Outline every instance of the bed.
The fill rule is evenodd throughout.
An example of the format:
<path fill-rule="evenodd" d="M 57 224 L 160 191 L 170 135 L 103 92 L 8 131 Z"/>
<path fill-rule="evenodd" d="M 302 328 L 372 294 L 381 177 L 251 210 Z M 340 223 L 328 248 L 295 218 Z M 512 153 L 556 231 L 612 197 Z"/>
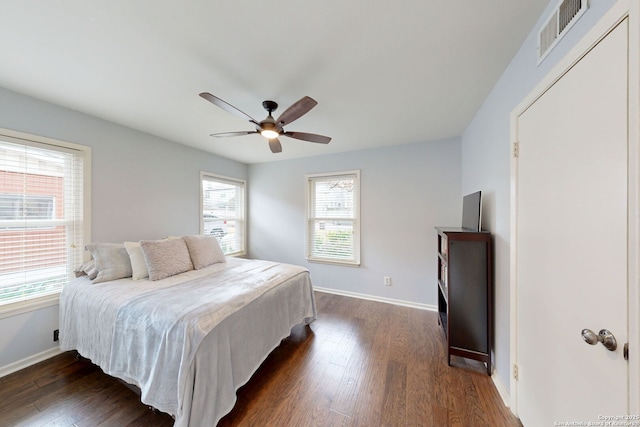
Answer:
<path fill-rule="evenodd" d="M 267 356 L 290 333 L 293 326 L 300 323 L 308 324 L 317 317 L 310 274 L 304 267 L 265 261 L 222 257 L 223 262 L 217 262 L 195 269 L 197 259 L 193 258 L 192 269 L 155 280 L 134 279 L 135 275 L 108 280 L 100 280 L 85 274 L 65 286 L 60 298 L 60 347 L 62 351 L 74 350 L 102 368 L 104 372 L 139 388 L 142 402 L 175 417 L 175 426 L 214 426 L 235 405 L 237 389 L 247 382 Z"/>

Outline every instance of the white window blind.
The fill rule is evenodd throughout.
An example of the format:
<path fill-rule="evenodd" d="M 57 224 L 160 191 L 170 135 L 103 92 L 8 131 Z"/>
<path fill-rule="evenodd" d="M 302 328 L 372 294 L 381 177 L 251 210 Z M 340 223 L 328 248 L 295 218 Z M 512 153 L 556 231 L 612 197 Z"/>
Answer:
<path fill-rule="evenodd" d="M 225 255 L 242 255 L 246 253 L 245 193 L 246 181 L 201 172 L 201 222 L 200 233 L 206 235 L 214 235 L 218 240 Z"/>
<path fill-rule="evenodd" d="M 307 175 L 308 212 L 307 225 L 307 259 L 312 261 L 345 264 L 360 265 L 359 193 L 360 189 L 359 171 L 339 172 L 341 173 Z"/>
<path fill-rule="evenodd" d="M 74 277 L 73 270 L 82 263 L 83 251 L 83 159 L 85 154 L 81 151 L 0 136 L 0 305 L 29 300 L 59 293 L 64 284 Z"/>

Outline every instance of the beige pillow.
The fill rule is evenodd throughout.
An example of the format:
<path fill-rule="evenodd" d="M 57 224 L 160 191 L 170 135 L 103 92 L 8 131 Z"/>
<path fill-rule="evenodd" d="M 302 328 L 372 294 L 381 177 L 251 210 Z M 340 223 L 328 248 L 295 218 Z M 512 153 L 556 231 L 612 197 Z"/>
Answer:
<path fill-rule="evenodd" d="M 193 266 L 186 243 L 183 239 L 165 239 L 167 240 L 140 241 L 141 250 L 144 256 L 148 271 L 150 280 L 160 280 L 186 271 L 193 270 Z"/>
<path fill-rule="evenodd" d="M 192 235 L 194 236 L 183 236 L 184 241 L 186 242 L 193 265 L 195 269 L 200 269 L 215 263 L 221 263 L 226 261 L 225 257 L 215 236 Z"/>
<path fill-rule="evenodd" d="M 95 261 L 95 267 L 98 273 L 91 283 L 99 283 L 132 276 L 132 269 L 129 256 L 123 244 L 105 243 L 91 243 L 84 248 L 92 254 Z"/>
<path fill-rule="evenodd" d="M 147 278 L 149 275 L 145 259 L 139 242 L 124 242 L 124 245 L 130 258 L 130 260 L 132 267 L 132 279 L 135 280 Z"/>

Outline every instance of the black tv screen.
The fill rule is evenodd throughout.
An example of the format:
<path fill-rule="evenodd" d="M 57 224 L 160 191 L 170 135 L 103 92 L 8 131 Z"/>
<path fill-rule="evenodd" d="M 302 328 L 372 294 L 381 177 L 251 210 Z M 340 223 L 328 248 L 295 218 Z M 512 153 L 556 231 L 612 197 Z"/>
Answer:
<path fill-rule="evenodd" d="M 463 197 L 462 227 L 464 229 L 471 231 L 481 231 L 481 213 L 482 209 L 481 202 L 481 191 L 477 191 L 477 192 L 469 194 Z"/>

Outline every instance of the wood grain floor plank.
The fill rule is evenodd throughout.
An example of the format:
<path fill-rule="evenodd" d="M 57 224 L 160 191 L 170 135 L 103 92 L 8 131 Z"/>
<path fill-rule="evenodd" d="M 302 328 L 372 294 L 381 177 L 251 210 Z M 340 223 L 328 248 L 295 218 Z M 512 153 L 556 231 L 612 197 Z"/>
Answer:
<path fill-rule="evenodd" d="M 351 427 L 355 425 L 354 420 L 350 417 L 332 410 L 331 409 L 329 413 L 321 426 L 326 427 Z"/>
<path fill-rule="evenodd" d="M 352 321 L 353 326 L 351 340 L 349 347 L 350 352 L 346 361 L 345 370 L 340 382 L 336 387 L 337 388 L 336 397 L 330 406 L 332 410 L 352 418 L 356 410 L 356 400 L 361 388 L 361 381 L 368 357 L 366 351 L 363 346 L 363 342 L 359 340 L 360 334 L 364 329 L 366 320 L 359 318 L 353 318 Z"/>
<path fill-rule="evenodd" d="M 38 392 L 40 389 L 34 381 L 28 381 L 22 384 L 18 383 L 13 383 L 13 385 L 4 384 L 2 390 L 0 390 L 0 413 L 3 413 L 12 408 L 19 407 L 23 405 L 31 404 L 33 394 Z"/>
<path fill-rule="evenodd" d="M 382 418 L 381 425 L 399 425 L 404 426 L 407 424 L 406 417 L 407 412 L 406 407 L 407 369 L 407 365 L 390 358 L 387 367 L 382 406 Z"/>
<path fill-rule="evenodd" d="M 394 312 L 391 318 L 391 331 L 389 353 L 389 358 L 404 364 L 406 364 L 409 357 L 409 343 L 411 339 L 409 327 L 409 309 L 405 307 L 399 306 Z"/>
<path fill-rule="evenodd" d="M 98 427 L 105 427 L 126 425 L 146 414 L 150 410 L 145 406 L 140 404 L 137 394 L 133 393 L 125 386 L 120 386 L 118 392 L 115 397 L 104 402 L 108 407 L 105 412 L 107 415 L 100 420 L 95 420 L 94 424 Z"/>
<path fill-rule="evenodd" d="M 31 418 L 29 417 L 37 416 L 40 412 L 36 406 L 32 404 L 28 404 L 19 406 L 12 408 L 8 408 L 0 412 L 0 427 L 16 426 L 23 420 Z"/>
<path fill-rule="evenodd" d="M 374 311 L 375 303 L 367 301 L 367 313 L 361 312 L 359 316 L 363 316 L 367 321 L 365 331 L 369 331 L 366 335 L 370 342 L 363 342 L 363 350 L 360 358 L 363 369 L 361 375 L 359 392 L 356 396 L 355 406 L 357 410 L 353 415 L 357 425 L 380 425 L 382 417 L 382 411 L 387 367 L 389 356 L 389 344 L 391 340 L 391 323 L 387 313 L 388 307 L 381 307 Z M 369 408 L 365 411 L 359 410 L 361 408 Z"/>
<path fill-rule="evenodd" d="M 436 404 L 434 393 L 436 388 L 428 385 L 438 382 L 435 373 L 434 366 L 440 363 L 437 356 L 441 354 L 437 345 L 437 341 L 429 338 L 429 320 L 426 311 L 410 310 L 407 325 L 411 339 L 408 346 L 407 364 L 410 374 L 407 378 L 406 404 L 407 408 L 407 426 L 416 426 L 439 425 L 434 408 Z"/>

